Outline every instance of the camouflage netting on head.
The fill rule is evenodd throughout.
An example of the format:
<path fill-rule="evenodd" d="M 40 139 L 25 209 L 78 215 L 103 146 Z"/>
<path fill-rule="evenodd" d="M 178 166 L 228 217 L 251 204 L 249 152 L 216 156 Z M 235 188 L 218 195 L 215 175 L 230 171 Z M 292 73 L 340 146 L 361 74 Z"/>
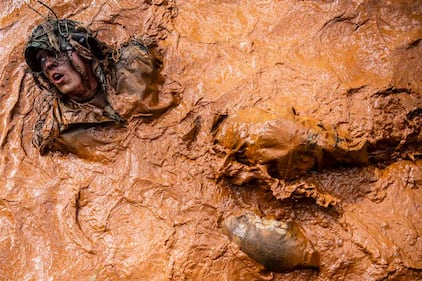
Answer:
<path fill-rule="evenodd" d="M 73 50 L 83 57 L 90 60 L 97 59 L 103 59 L 105 56 L 105 46 L 95 38 L 94 34 L 80 23 L 76 21 L 66 19 L 56 20 L 51 20 L 51 19 L 42 23 L 35 28 L 34 28 L 25 48 L 25 60 L 33 72 L 41 72 L 41 67 L 36 58 L 36 54 L 38 50 L 42 49 L 50 51 L 56 54 Z"/>
<path fill-rule="evenodd" d="M 26 44 L 24 54 L 26 62 L 32 71 L 32 74 L 37 85 L 41 88 L 59 94 L 57 90 L 46 78 L 43 73 L 39 62 L 36 57 L 38 50 L 47 50 L 57 56 L 61 53 L 68 54 L 73 51 L 77 53 L 82 57 L 90 61 L 96 60 L 100 62 L 93 65 L 93 70 L 101 85 L 103 91 L 106 92 L 106 78 L 104 72 L 105 66 L 103 61 L 106 57 L 108 53 L 108 49 L 106 45 L 96 39 L 96 34 L 90 30 L 81 23 L 77 21 L 66 19 L 49 19 L 34 28 L 31 35 Z M 81 69 L 74 64 L 72 59 L 68 60 L 83 77 L 85 74 L 81 72 Z"/>

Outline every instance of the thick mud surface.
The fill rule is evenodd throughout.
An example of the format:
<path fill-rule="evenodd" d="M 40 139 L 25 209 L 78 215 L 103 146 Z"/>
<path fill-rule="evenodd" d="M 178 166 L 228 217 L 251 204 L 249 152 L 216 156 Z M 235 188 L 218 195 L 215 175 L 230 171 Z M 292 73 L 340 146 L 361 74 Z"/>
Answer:
<path fill-rule="evenodd" d="M 422 4 L 420 0 L 364 1 L 325 1 L 321 0 L 193 1 L 154 0 L 142 1 L 44 1 L 61 17 L 87 22 L 107 44 L 118 46 L 134 35 L 155 46 L 164 58 L 164 91 L 177 92 L 181 102 L 152 123 L 135 117 L 125 129 L 106 128 L 91 133 L 98 139 L 98 145 L 86 148 L 81 155 L 53 153 L 41 157 L 31 143 L 32 130 L 36 116 L 33 100 L 43 92 L 36 88 L 23 59 L 24 44 L 33 27 L 43 20 L 29 6 L 48 16 L 48 10 L 35 1 L 5 1 L 0 4 L 0 207 L 0 280 L 422 280 L 422 192 L 421 127 L 422 113 Z M 305 268 L 284 272 L 272 272 L 240 250 L 241 246 L 224 233 L 222 222 L 251 213 L 263 220 L 298 225 L 314 251 L 319 253 L 318 268 Z"/>

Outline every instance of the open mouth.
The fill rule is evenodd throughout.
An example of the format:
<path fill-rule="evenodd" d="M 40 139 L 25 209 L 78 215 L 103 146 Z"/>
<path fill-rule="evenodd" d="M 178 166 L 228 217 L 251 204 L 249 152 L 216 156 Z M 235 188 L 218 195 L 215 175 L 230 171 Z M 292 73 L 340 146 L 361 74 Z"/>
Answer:
<path fill-rule="evenodd" d="M 56 83 L 60 83 L 63 79 L 64 75 L 59 73 L 54 73 L 52 76 L 54 82 Z"/>

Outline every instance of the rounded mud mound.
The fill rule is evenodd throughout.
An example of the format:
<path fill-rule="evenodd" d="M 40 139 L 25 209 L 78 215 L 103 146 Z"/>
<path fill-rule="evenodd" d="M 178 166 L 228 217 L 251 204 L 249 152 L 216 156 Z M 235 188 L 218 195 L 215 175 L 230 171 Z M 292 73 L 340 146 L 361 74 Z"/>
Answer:
<path fill-rule="evenodd" d="M 421 150 L 422 92 L 422 6 L 420 1 L 406 0 L 380 1 L 295 1 L 176 1 L 172 0 L 126 1 L 45 1 L 43 5 L 36 1 L 7 1 L 0 3 L 0 197 L 0 280 L 422 280 L 421 202 L 422 170 Z M 37 113 L 35 100 L 46 93 L 37 88 L 24 60 L 23 49 L 32 29 L 47 17 L 55 17 L 68 18 L 86 23 L 108 45 L 116 47 L 133 37 L 139 38 L 163 58 L 161 92 L 176 94 L 179 103 L 157 119 L 147 120 L 141 116 L 132 118 L 125 128 L 100 128 L 89 132 L 95 139 L 95 146 L 86 145 L 81 154 L 52 152 L 41 156 L 31 141 Z"/>

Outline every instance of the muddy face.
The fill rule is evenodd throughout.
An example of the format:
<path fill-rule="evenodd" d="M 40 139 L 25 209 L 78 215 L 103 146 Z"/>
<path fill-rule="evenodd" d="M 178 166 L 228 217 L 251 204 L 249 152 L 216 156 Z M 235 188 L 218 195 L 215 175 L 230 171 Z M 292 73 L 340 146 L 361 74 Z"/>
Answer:
<path fill-rule="evenodd" d="M 47 79 L 57 88 L 59 92 L 65 96 L 75 100 L 83 100 L 89 98 L 94 95 L 94 93 L 99 83 L 93 72 L 90 62 L 80 56 L 75 52 L 68 53 L 64 52 L 59 54 L 57 58 L 51 53 L 41 49 L 37 54 L 37 58 L 39 61 L 43 72 Z M 80 71 L 76 70 L 74 64 Z M 72 60 L 73 64 L 69 61 Z"/>

